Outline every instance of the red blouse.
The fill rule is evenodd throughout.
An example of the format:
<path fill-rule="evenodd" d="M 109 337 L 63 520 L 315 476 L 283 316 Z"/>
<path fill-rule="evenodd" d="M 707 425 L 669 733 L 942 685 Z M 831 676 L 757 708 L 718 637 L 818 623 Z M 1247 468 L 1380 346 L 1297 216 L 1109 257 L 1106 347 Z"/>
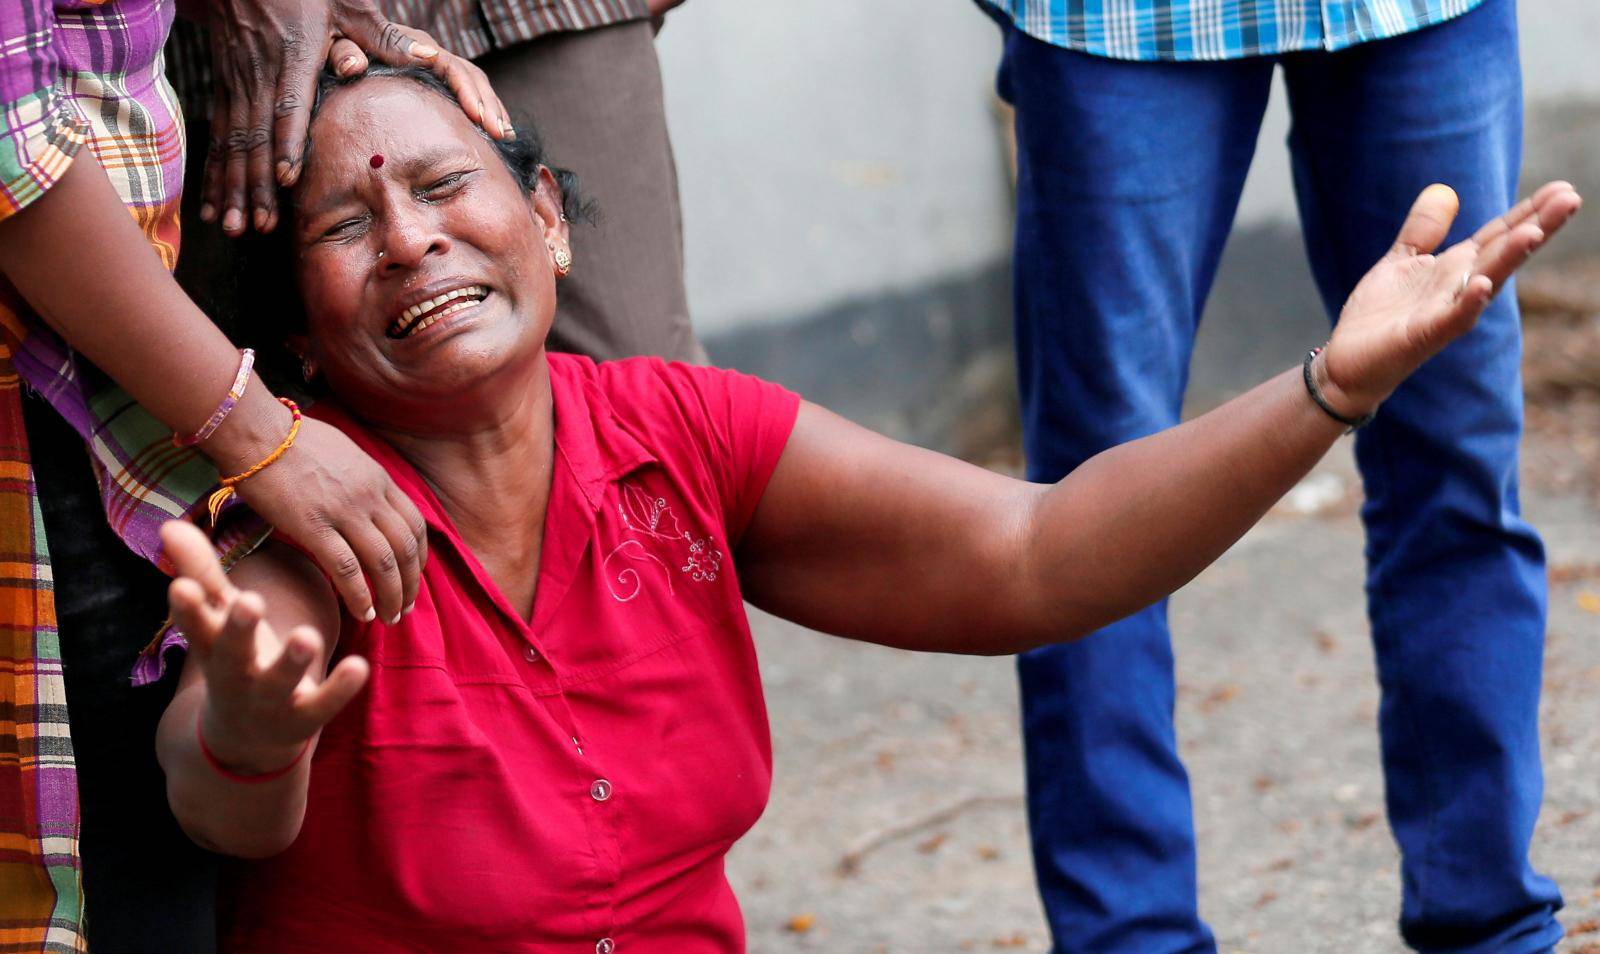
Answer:
<path fill-rule="evenodd" d="M 724 854 L 758 819 L 769 795 L 771 751 L 764 701 L 732 557 L 793 427 L 799 399 L 789 391 L 738 373 L 637 359 L 598 365 L 581 357 L 550 355 L 557 455 L 531 622 L 519 617 L 467 549 L 434 494 L 400 455 L 336 409 L 319 406 L 317 415 L 343 429 L 390 472 L 430 523 L 430 553 L 415 610 L 394 627 L 345 619 L 339 652 L 361 653 L 373 664 L 369 686 L 325 729 L 314 757 L 304 828 L 291 848 L 273 859 L 232 865 L 223 890 L 222 945 L 228 951 L 640 952 L 743 951 L 743 921 L 724 872 Z"/>

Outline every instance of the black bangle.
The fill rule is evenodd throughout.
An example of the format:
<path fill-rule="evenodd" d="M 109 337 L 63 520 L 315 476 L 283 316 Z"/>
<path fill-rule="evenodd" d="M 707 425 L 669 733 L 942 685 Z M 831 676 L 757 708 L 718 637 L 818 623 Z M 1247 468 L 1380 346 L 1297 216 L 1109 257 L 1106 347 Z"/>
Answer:
<path fill-rule="evenodd" d="M 1323 396 L 1315 383 L 1312 366 L 1315 358 L 1323 349 L 1319 347 L 1308 351 L 1303 363 L 1303 375 L 1305 386 L 1310 396 L 1320 409 L 1332 418 L 1348 428 L 1346 433 L 1350 433 L 1370 423 L 1376 415 L 1371 413 L 1358 418 L 1347 417 L 1331 407 Z"/>

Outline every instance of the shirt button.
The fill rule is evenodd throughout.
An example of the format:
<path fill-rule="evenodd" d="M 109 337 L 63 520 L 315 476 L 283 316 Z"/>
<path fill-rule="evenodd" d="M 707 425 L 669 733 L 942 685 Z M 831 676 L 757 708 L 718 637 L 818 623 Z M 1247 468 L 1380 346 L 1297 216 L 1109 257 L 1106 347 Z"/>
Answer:
<path fill-rule="evenodd" d="M 598 802 L 603 802 L 608 800 L 612 793 L 613 788 L 611 783 L 605 779 L 598 779 L 592 783 L 590 790 L 591 797 Z M 610 943 L 609 939 L 605 939 L 605 943 Z"/>
<path fill-rule="evenodd" d="M 531 646 L 525 646 L 523 652 L 525 660 L 531 663 L 536 662 L 540 659 L 540 655 L 537 649 Z"/>
<path fill-rule="evenodd" d="M 602 938 L 595 945 L 596 954 L 613 954 L 616 948 L 614 941 L 610 938 Z"/>

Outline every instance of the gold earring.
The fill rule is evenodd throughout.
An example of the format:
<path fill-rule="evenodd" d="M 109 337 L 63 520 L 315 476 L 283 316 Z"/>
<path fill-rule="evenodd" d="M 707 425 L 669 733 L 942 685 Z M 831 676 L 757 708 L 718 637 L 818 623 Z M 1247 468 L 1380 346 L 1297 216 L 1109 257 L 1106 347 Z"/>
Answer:
<path fill-rule="evenodd" d="M 570 272 L 573 262 L 573 258 L 569 250 L 566 246 L 561 246 L 553 250 L 557 277 L 565 277 Z"/>
<path fill-rule="evenodd" d="M 314 360 L 309 357 L 302 357 L 302 375 L 305 382 L 310 383 L 316 375 L 316 366 Z"/>

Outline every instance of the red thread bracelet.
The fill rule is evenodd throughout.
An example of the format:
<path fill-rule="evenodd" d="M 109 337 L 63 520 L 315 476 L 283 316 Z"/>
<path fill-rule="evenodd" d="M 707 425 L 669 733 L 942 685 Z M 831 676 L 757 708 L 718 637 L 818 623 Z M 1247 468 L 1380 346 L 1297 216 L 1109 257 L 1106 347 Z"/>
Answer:
<path fill-rule="evenodd" d="M 221 762 L 208 747 L 201 731 L 200 721 L 197 716 L 195 727 L 195 735 L 202 755 L 211 769 L 228 781 L 240 784 L 258 784 L 273 781 L 284 777 L 296 768 L 304 758 L 311 746 L 311 739 L 308 740 L 294 759 L 283 767 L 263 774 L 243 774 L 230 769 Z"/>

